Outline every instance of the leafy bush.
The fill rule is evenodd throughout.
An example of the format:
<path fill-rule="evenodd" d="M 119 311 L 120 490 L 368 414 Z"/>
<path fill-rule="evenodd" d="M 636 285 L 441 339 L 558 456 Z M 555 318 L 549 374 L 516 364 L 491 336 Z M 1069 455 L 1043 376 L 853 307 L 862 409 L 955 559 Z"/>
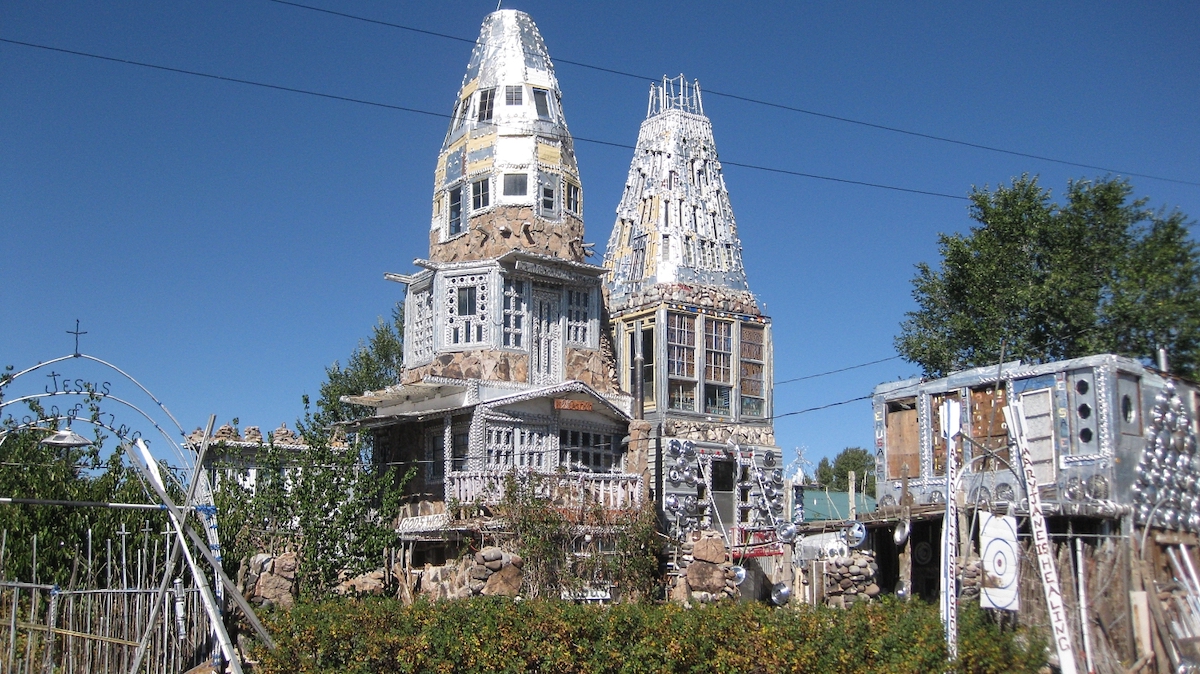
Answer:
<path fill-rule="evenodd" d="M 802 607 L 795 610 L 774 609 L 758 603 L 726 603 L 688 610 L 674 604 L 579 605 L 552 600 L 518 601 L 482 597 L 468 600 L 406 606 L 392 599 L 341 599 L 299 605 L 289 613 L 274 614 L 270 624 L 280 648 L 274 652 L 259 651 L 264 674 L 314 672 L 378 673 L 403 672 L 857 672 L 1035 672 L 1042 663 L 1045 643 L 1022 633 L 1002 632 L 977 608 L 963 609 L 959 667 L 948 665 L 937 608 L 920 602 L 856 604 L 849 610 Z"/>

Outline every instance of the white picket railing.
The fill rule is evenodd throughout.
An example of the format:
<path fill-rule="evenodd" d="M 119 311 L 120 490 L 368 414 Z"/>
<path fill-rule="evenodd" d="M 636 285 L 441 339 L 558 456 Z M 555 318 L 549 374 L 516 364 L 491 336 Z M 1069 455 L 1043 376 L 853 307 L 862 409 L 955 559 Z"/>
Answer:
<path fill-rule="evenodd" d="M 511 475 L 520 480 L 526 480 L 533 476 L 539 477 L 536 487 L 538 495 L 561 507 L 575 507 L 587 504 L 594 504 L 609 509 L 627 509 L 635 507 L 640 503 L 643 479 L 639 475 L 611 473 L 560 472 L 541 472 L 509 469 L 505 470 L 471 471 L 456 471 L 448 474 L 445 483 L 447 502 L 474 503 L 485 505 L 496 505 L 502 498 L 506 478 Z"/>

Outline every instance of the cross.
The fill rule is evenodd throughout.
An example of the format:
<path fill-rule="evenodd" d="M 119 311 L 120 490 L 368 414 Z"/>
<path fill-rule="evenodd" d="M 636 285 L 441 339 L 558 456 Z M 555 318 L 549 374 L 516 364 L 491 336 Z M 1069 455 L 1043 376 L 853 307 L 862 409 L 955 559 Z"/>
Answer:
<path fill-rule="evenodd" d="M 74 357 L 80 357 L 81 355 L 79 349 L 79 336 L 83 334 L 88 334 L 87 331 L 79 331 L 80 323 L 79 318 L 76 321 L 76 326 L 74 331 L 65 331 L 69 334 L 75 335 L 75 346 Z"/>

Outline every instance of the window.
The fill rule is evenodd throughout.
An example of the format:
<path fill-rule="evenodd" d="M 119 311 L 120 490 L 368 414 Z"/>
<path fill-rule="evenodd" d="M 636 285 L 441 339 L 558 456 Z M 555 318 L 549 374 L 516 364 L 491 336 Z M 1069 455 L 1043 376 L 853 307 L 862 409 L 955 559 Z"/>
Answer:
<path fill-rule="evenodd" d="M 514 348 L 521 348 L 523 344 L 524 326 L 526 313 L 525 282 L 520 280 L 504 279 L 503 329 L 503 346 Z"/>
<path fill-rule="evenodd" d="M 523 87 L 519 85 L 508 85 L 506 88 L 506 105 L 522 105 L 523 101 L 522 97 Z"/>
<path fill-rule="evenodd" d="M 507 196 L 522 196 L 527 194 L 527 186 L 528 176 L 525 174 L 507 174 L 503 176 L 503 194 Z"/>
<path fill-rule="evenodd" d="M 447 279 L 447 307 L 446 342 L 451 345 L 482 343 L 488 338 L 487 307 L 487 277 L 483 275 L 452 277 Z"/>
<path fill-rule="evenodd" d="M 641 343 L 643 358 L 642 378 L 643 386 L 643 401 L 647 407 L 653 407 L 655 398 L 654 359 L 654 329 L 652 321 L 642 320 Z M 629 390 L 633 392 L 637 380 L 636 359 L 636 347 L 637 331 L 631 329 L 627 334 L 627 358 L 629 378 Z"/>
<path fill-rule="evenodd" d="M 707 319 L 704 324 L 705 363 L 704 411 L 708 414 L 730 415 L 732 343 L 732 322 Z"/>
<path fill-rule="evenodd" d="M 432 294 L 428 289 L 414 294 L 412 304 L 412 336 L 408 342 L 411 348 L 411 357 L 413 362 L 424 362 L 433 356 L 434 340 Z"/>
<path fill-rule="evenodd" d="M 536 109 L 538 117 L 544 119 L 550 119 L 551 117 L 548 94 L 546 90 L 536 88 L 532 90 Z"/>
<path fill-rule="evenodd" d="M 433 484 L 442 482 L 444 474 L 444 434 L 442 429 L 438 428 L 427 435 L 425 473 L 427 483 Z"/>
<path fill-rule="evenodd" d="M 450 191 L 449 206 L 449 231 L 450 235 L 455 235 L 461 233 L 463 229 L 462 224 L 462 188 L 455 188 Z"/>
<path fill-rule="evenodd" d="M 695 316 L 668 312 L 666 333 L 667 347 L 667 372 L 669 379 L 669 405 L 671 409 L 695 411 Z M 694 381 L 683 381 L 678 378 L 686 378 Z"/>
<path fill-rule="evenodd" d="M 567 181 L 565 190 L 566 196 L 566 210 L 577 215 L 581 213 L 581 190 L 579 186 Z"/>
<path fill-rule="evenodd" d="M 485 178 L 477 181 L 472 184 L 472 205 L 474 210 L 479 210 L 485 208 L 490 205 L 489 180 Z"/>
<path fill-rule="evenodd" d="M 541 189 L 541 203 L 542 211 L 547 214 L 553 214 L 555 211 L 556 200 L 555 189 L 553 185 L 543 185 Z"/>
<path fill-rule="evenodd" d="M 569 429 L 561 429 L 559 440 L 559 463 L 570 470 L 585 472 L 621 472 L 621 454 L 613 444 L 614 435 L 609 434 Z"/>
<path fill-rule="evenodd" d="M 487 122 L 492 120 L 494 103 L 495 91 L 494 87 L 480 91 L 480 95 L 477 120 L 481 122 Z"/>
<path fill-rule="evenodd" d="M 568 303 L 567 320 L 567 342 L 588 346 L 588 331 L 590 319 L 590 292 L 586 290 L 567 290 Z"/>
<path fill-rule="evenodd" d="M 765 405 L 764 360 L 765 348 L 764 342 L 765 330 L 763 326 L 745 324 L 741 325 L 740 374 L 741 414 L 745 416 L 764 417 Z"/>
<path fill-rule="evenodd" d="M 465 471 L 467 466 L 469 439 L 469 433 L 466 427 L 454 429 L 452 436 L 451 469 L 455 471 Z"/>

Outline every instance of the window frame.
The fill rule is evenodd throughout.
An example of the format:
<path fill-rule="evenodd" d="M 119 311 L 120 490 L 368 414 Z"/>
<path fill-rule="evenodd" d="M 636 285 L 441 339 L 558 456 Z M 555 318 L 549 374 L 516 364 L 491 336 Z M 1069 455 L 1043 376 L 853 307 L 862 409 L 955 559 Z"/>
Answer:
<path fill-rule="evenodd" d="M 570 181 L 566 181 L 564 192 L 564 208 L 566 211 L 579 216 L 582 212 L 581 201 L 582 203 L 582 194 L 580 186 Z"/>
<path fill-rule="evenodd" d="M 507 173 L 503 175 L 503 182 L 502 195 L 506 197 L 521 197 L 528 196 L 528 189 L 529 177 L 527 173 Z M 519 182 L 521 188 L 521 192 L 510 191 L 510 186 L 514 190 Z"/>
<path fill-rule="evenodd" d="M 505 94 L 505 106 L 524 106 L 523 97 L 524 85 L 506 85 Z"/>
<path fill-rule="evenodd" d="M 534 87 L 532 90 L 532 96 L 534 100 L 535 108 L 536 113 L 539 119 L 553 121 L 553 109 L 551 105 L 551 100 L 548 89 Z"/>
<path fill-rule="evenodd" d="M 480 90 L 479 95 L 479 103 L 477 107 L 476 121 L 481 123 L 490 122 L 494 119 L 494 108 L 496 88 L 495 87 Z"/>
<path fill-rule="evenodd" d="M 446 315 L 443 342 L 448 348 L 468 348 L 489 344 L 491 335 L 489 297 L 489 275 L 481 273 L 447 277 L 444 294 L 444 304 Z"/>
<path fill-rule="evenodd" d="M 452 237 L 465 232 L 462 198 L 463 187 L 459 185 L 448 190 L 447 228 L 448 236 Z"/>
<path fill-rule="evenodd" d="M 739 360 L 739 380 L 738 385 L 739 399 L 738 410 L 741 417 L 764 418 L 767 414 L 766 361 L 767 349 L 767 326 L 760 324 L 743 323 L 739 325 L 739 346 L 738 350 Z M 759 408 L 756 414 L 747 410 L 747 401 L 757 401 Z M 755 342 L 746 340 L 747 332 L 759 334 L 761 341 Z M 747 382 L 757 384 L 759 388 L 757 393 L 747 391 Z M 757 369 L 757 378 L 749 370 Z M 758 353 L 754 354 L 754 349 L 746 347 L 757 347 Z"/>
<path fill-rule="evenodd" d="M 490 207 L 490 176 L 485 178 L 471 182 L 472 207 L 472 211 L 478 211 Z"/>
<path fill-rule="evenodd" d="M 695 412 L 697 400 L 696 391 L 698 380 L 696 357 L 696 330 L 697 316 L 679 312 L 667 312 L 665 331 L 667 354 L 666 374 L 668 379 L 668 409 L 679 411 Z M 690 406 L 683 406 L 679 403 L 686 397 L 676 393 L 690 391 Z"/>
<path fill-rule="evenodd" d="M 702 396 L 702 406 L 704 414 L 723 416 L 733 416 L 733 321 L 716 319 L 706 316 L 703 325 L 704 362 Z M 723 334 L 718 334 L 717 329 L 722 330 Z M 723 398 L 724 405 L 720 406 Z"/>
<path fill-rule="evenodd" d="M 524 337 L 528 328 L 528 307 L 527 282 L 522 279 L 503 278 L 503 290 L 502 347 L 523 350 L 529 347 Z"/>

